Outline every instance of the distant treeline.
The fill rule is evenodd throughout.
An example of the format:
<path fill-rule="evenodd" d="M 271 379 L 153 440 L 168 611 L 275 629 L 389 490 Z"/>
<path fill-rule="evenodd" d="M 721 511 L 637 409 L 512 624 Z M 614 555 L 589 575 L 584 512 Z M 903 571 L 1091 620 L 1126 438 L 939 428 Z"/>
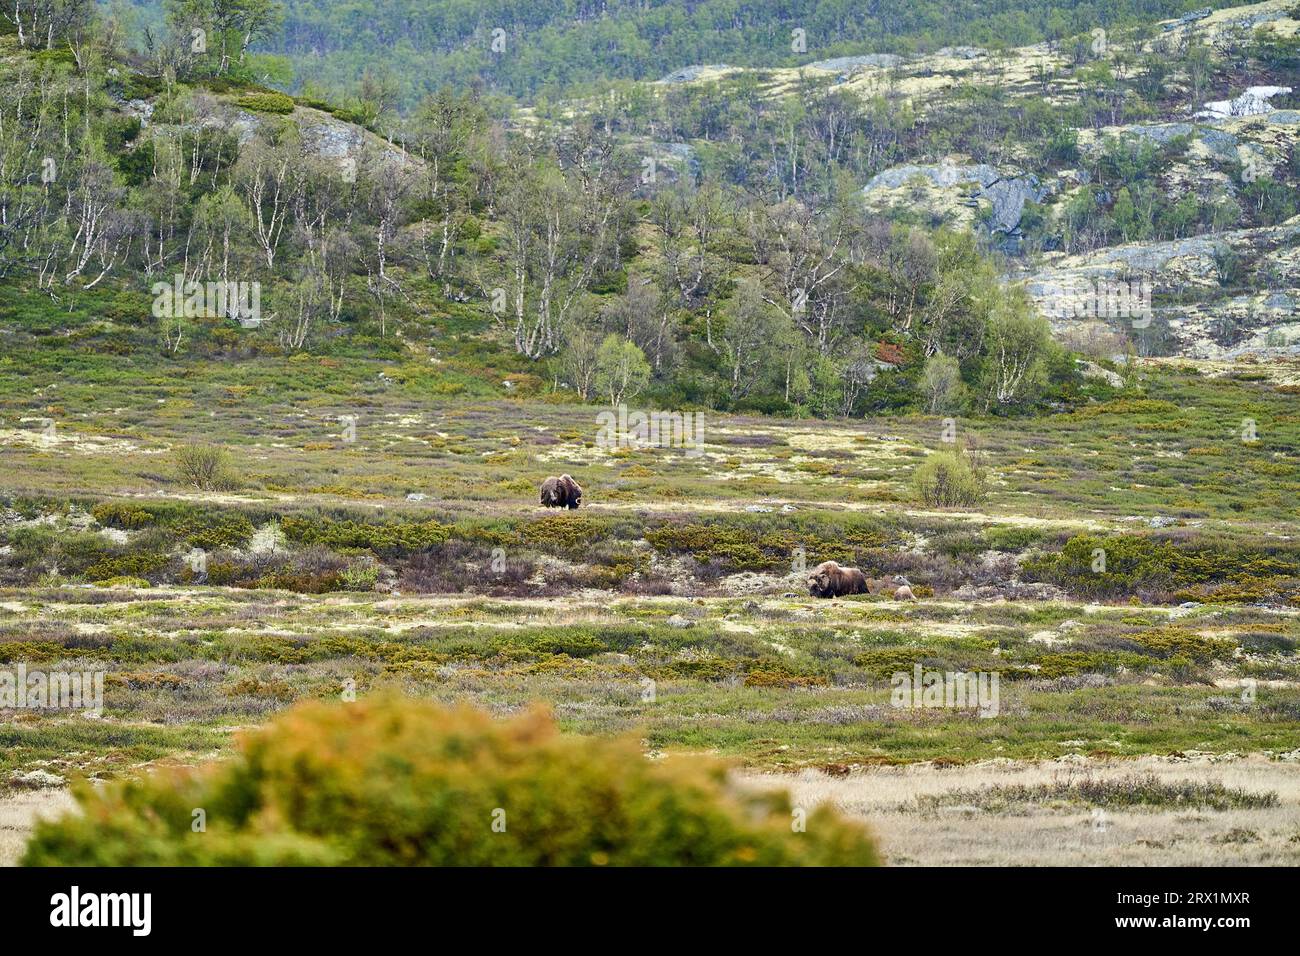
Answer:
<path fill-rule="evenodd" d="M 1175 17 L 1196 8 L 1232 6 L 1231 0 L 1109 0 L 1078 3 L 1062 0 L 855 0 L 431 0 L 284 0 L 284 28 L 262 48 L 291 57 L 298 81 L 327 93 L 352 92 L 367 68 L 382 64 L 399 85 L 402 102 L 408 106 L 444 86 L 482 86 L 520 97 L 559 93 L 583 84 L 617 78 L 654 79 L 687 65 L 722 62 L 742 66 L 793 66 L 832 57 L 873 52 L 909 53 L 962 44 L 1011 47 Z M 157 22 L 166 0 L 142 0 L 142 19 Z"/>

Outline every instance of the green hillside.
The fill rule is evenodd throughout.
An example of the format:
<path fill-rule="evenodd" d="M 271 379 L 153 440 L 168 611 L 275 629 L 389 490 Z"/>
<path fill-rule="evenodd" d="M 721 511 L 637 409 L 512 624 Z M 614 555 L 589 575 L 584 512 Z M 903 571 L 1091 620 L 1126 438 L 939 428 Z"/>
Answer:
<path fill-rule="evenodd" d="M 909 0 L 879 0 L 868 5 L 841 0 L 792 0 L 780 3 L 728 0 L 611 0 L 597 3 L 574 0 L 386 0 L 382 2 L 329 3 L 322 0 L 286 0 L 283 33 L 267 39 L 264 48 L 290 57 L 299 83 L 334 92 L 355 90 L 367 68 L 392 80 L 406 105 L 447 84 L 469 89 L 480 85 L 521 98 L 568 93 L 573 87 L 619 79 L 654 79 L 691 64 L 726 63 L 742 66 L 792 66 L 847 55 L 928 51 L 955 44 L 1017 46 L 1172 17 L 1190 10 L 1225 5 L 1194 0 L 1119 0 L 1085 3 L 1056 0 L 961 0 L 955 3 Z M 141 3 L 147 19 L 160 20 L 161 2 Z"/>

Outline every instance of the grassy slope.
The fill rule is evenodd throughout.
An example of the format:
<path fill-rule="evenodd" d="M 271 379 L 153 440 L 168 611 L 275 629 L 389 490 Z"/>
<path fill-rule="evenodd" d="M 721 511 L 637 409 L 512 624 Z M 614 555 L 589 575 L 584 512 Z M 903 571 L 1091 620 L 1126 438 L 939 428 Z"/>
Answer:
<path fill-rule="evenodd" d="M 908 607 L 859 599 L 831 604 L 802 597 L 635 597 L 581 589 L 549 598 L 443 599 L 171 587 L 131 592 L 29 586 L 0 593 L 0 648 L 6 658 L 107 665 L 111 677 L 106 721 L 25 715 L 4 724 L 3 767 L 110 774 L 165 755 L 198 760 L 226 743 L 229 732 L 303 696 L 334 696 L 349 676 L 364 690 L 394 680 L 415 693 L 509 709 L 539 697 L 552 703 L 567 729 L 584 732 L 641 731 L 652 747 L 718 750 L 763 768 L 1104 751 L 1123 755 L 1180 750 L 1287 752 L 1300 745 L 1300 697 L 1293 651 L 1300 624 L 1294 611 L 1210 606 L 1173 625 L 1201 640 L 1227 639 L 1243 650 L 1186 668 L 1151 640 L 1171 629 L 1169 608 L 930 600 Z M 1087 528 L 1140 530 L 1151 515 L 1174 516 L 1181 534 L 1245 542 L 1293 534 L 1300 422 L 1293 397 L 1265 383 L 1150 367 L 1143 397 L 1087 413 L 1020 421 L 960 423 L 978 433 L 995 479 L 984 513 L 928 512 L 911 500 L 910 471 L 939 441 L 941 422 L 924 416 L 832 424 L 708 416 L 702 459 L 662 448 L 612 454 L 596 446 L 596 408 L 497 398 L 486 378 L 448 373 L 416 345 L 400 360 L 329 357 L 174 361 L 140 348 L 120 356 L 56 335 L 38 339 L 11 332 L 0 366 L 0 470 L 5 494 L 81 500 L 131 496 L 143 503 L 177 496 L 283 514 L 313 505 L 448 521 L 534 521 L 536 478 L 567 469 L 586 483 L 591 514 L 559 520 L 630 519 L 590 525 L 620 540 L 584 542 L 583 548 L 645 548 L 632 539 L 668 520 L 704 515 L 752 532 L 846 526 L 846 511 L 878 512 L 892 548 L 1003 524 L 1063 535 Z M 929 666 L 1004 670 L 1047 665 L 1049 676 L 1004 681 L 998 718 L 889 707 L 887 673 L 918 661 Z M 174 479 L 170 450 L 191 439 L 230 445 L 245 487 L 226 496 L 187 489 Z M 1054 654 L 1102 654 L 1106 677 L 1083 680 L 1090 667 Z M 1261 680 L 1257 702 L 1244 704 L 1236 684 L 1247 675 Z M 357 442 L 343 442 L 338 415 L 359 414 Z M 747 513 L 746 506 L 795 502 L 793 515 Z M 32 416 L 54 418 L 56 441 L 44 442 Z M 1257 420 L 1258 444 L 1239 441 L 1244 417 Z M 658 682 L 655 703 L 640 700 L 645 677 Z"/>
<path fill-rule="evenodd" d="M 540 383 L 484 337 L 482 320 L 451 307 L 383 341 L 356 335 L 294 358 L 262 353 L 238 330 L 210 329 L 196 358 L 161 355 L 143 296 L 90 295 L 66 309 L 7 286 L 0 289 L 0 495 L 48 511 L 109 497 L 255 508 L 259 520 L 313 506 L 453 521 L 533 521 L 537 479 L 566 470 L 580 476 L 595 516 L 629 519 L 591 526 L 612 538 L 582 544 L 628 549 L 660 522 L 709 514 L 746 534 L 778 528 L 796 537 L 818 524 L 846 530 L 848 511 L 879 514 L 892 552 L 1001 523 L 1044 529 L 1048 546 L 1081 529 L 1139 530 L 1153 515 L 1175 518 L 1181 534 L 1235 543 L 1294 536 L 1300 430 L 1296 399 L 1249 372 L 1211 381 L 1177 366 L 1147 369 L 1141 399 L 1035 420 L 962 422 L 979 437 L 994 476 L 990 500 L 979 514 L 928 513 L 911 499 L 910 472 L 940 441 L 941 421 L 923 416 L 826 424 L 707 416 L 704 458 L 658 449 L 611 453 L 595 446 L 597 408 L 507 396 L 501 381 L 514 374 L 515 392 L 533 393 Z M 654 598 L 575 590 L 544 601 L 463 602 L 176 587 L 133 592 L 25 586 L 0 592 L 0 659 L 103 664 L 111 674 L 108 716 L 102 723 L 25 713 L 0 724 L 0 767 L 112 774 L 164 756 L 198 760 L 223 747 L 231 731 L 303 696 L 334 696 L 347 676 L 365 688 L 396 680 L 415 693 L 472 699 L 502 710 L 538 697 L 551 701 L 568 729 L 602 733 L 641 728 L 652 747 L 717 749 L 760 767 L 1098 752 L 1129 755 L 1182 749 L 1287 752 L 1300 745 L 1294 612 L 1211 606 L 1178 623 L 1198 640 L 1230 640 L 1241 652 L 1178 666 L 1144 640 L 1169 631 L 1168 609 L 926 601 L 913 609 L 860 600 L 831 605 L 802 598 Z M 1086 665 L 1003 684 L 1003 715 L 988 721 L 961 714 L 893 710 L 882 674 L 915 661 L 951 668 L 1030 666 L 1060 652 L 1043 634 L 1065 647 L 1108 656 L 1105 677 L 1086 682 Z M 230 447 L 243 487 L 229 494 L 200 493 L 175 481 L 174 447 L 196 439 Z M 1276 681 L 1247 706 L 1232 683 L 1245 677 Z M 793 517 L 748 514 L 783 502 L 797 506 Z M 358 415 L 357 441 L 341 440 L 343 415 Z M 658 682 L 654 704 L 640 700 L 646 676 Z M 1256 422 L 1258 443 L 1239 440 L 1245 419 Z M 43 439 L 38 419 L 54 422 L 54 440 Z M 695 622 L 687 629 L 668 624 L 674 614 Z"/>

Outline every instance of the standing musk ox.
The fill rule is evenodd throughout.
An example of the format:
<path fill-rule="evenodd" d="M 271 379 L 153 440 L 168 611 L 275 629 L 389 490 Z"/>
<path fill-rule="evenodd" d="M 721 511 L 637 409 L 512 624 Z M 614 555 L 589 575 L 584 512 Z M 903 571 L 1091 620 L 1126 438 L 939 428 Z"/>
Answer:
<path fill-rule="evenodd" d="M 860 569 L 843 567 L 833 561 L 826 561 L 816 567 L 808 579 L 809 592 L 811 596 L 824 598 L 866 593 L 871 595 L 888 594 L 899 600 L 916 600 L 908 581 L 902 575 L 897 575 L 890 581 L 880 578 L 868 578 Z"/>
<path fill-rule="evenodd" d="M 540 502 L 543 506 L 550 507 L 577 509 L 580 505 L 582 497 L 582 490 L 580 486 L 570 475 L 564 474 L 558 477 L 551 476 L 545 479 L 541 485 L 540 494 Z"/>

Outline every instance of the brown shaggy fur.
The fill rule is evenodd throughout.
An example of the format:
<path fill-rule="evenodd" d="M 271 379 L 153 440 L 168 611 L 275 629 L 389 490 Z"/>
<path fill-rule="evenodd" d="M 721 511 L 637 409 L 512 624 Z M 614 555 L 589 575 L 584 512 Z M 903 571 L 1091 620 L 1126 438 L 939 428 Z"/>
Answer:
<path fill-rule="evenodd" d="M 816 597 L 837 597 L 852 594 L 869 593 L 867 577 L 858 569 L 842 567 L 835 561 L 826 561 L 816 567 L 808 578 L 809 594 Z"/>
<path fill-rule="evenodd" d="M 826 561 L 816 567 L 808 579 L 809 594 L 816 597 L 836 597 L 853 594 L 887 595 L 899 600 L 916 600 L 908 581 L 898 574 L 892 580 L 881 578 L 868 578 L 860 569 L 844 567 L 833 561 Z"/>
<path fill-rule="evenodd" d="M 580 506 L 583 492 L 581 487 L 569 474 L 564 474 L 558 477 L 549 477 L 542 482 L 540 493 L 540 502 L 543 506 L 576 509 Z"/>

